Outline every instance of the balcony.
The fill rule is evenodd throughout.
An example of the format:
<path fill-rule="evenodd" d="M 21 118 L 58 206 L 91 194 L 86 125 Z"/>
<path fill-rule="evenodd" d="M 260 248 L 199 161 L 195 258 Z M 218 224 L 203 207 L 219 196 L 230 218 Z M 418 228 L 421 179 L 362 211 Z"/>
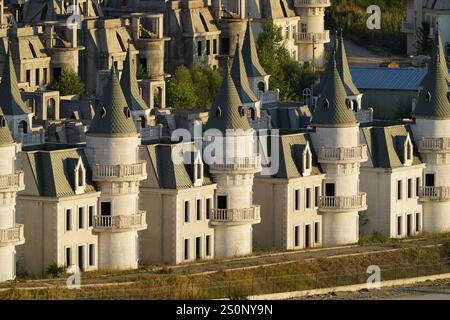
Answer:
<path fill-rule="evenodd" d="M 250 118 L 249 117 L 249 122 L 251 126 L 254 130 L 267 130 L 271 129 L 271 117 L 267 115 L 268 116 L 264 115 L 259 118 L 257 118 L 254 120 Z"/>
<path fill-rule="evenodd" d="M 222 159 L 215 159 L 211 165 L 210 163 L 210 168 L 211 172 L 218 171 L 250 171 L 257 172 L 261 170 L 261 157 L 258 155 L 253 157 L 237 157 Z"/>
<path fill-rule="evenodd" d="M 321 196 L 319 200 L 319 211 L 326 212 L 343 212 L 352 210 L 363 211 L 367 209 L 367 193 L 359 193 L 358 195 L 352 196 Z"/>
<path fill-rule="evenodd" d="M 450 138 L 444 137 L 442 138 L 421 138 L 419 141 L 419 151 L 422 153 L 426 153 L 441 152 L 445 153 L 450 152 Z"/>
<path fill-rule="evenodd" d="M 94 231 L 99 232 L 105 231 L 114 232 L 119 232 L 135 230 L 144 230 L 147 228 L 146 219 L 146 212 L 143 210 L 139 210 L 139 213 L 130 215 L 99 216 L 95 216 L 94 225 Z"/>
<path fill-rule="evenodd" d="M 264 91 L 259 91 L 258 94 L 258 99 L 263 103 L 261 104 L 266 104 L 279 102 L 280 99 L 279 98 L 280 93 L 279 89 L 275 89 L 277 90 L 268 91 L 262 92 Z"/>
<path fill-rule="evenodd" d="M 329 30 L 325 30 L 325 31 L 317 33 L 309 32 L 295 33 L 294 36 L 296 43 L 313 43 L 313 41 L 316 43 L 326 43 L 330 41 Z"/>
<path fill-rule="evenodd" d="M 24 180 L 24 172 L 22 171 L 18 171 L 14 174 L 6 175 L 0 175 L 0 192 L 5 192 L 10 191 L 14 192 L 21 191 L 25 189 Z"/>
<path fill-rule="evenodd" d="M 324 147 L 320 148 L 318 158 L 319 162 L 323 163 L 356 162 L 362 162 L 367 161 L 367 145 L 361 145 L 356 147 L 350 147 L 328 148 Z"/>
<path fill-rule="evenodd" d="M 210 221 L 212 225 L 225 224 L 231 225 L 235 224 L 236 225 L 243 224 L 247 223 L 256 224 L 261 222 L 260 213 L 260 205 L 256 205 L 249 208 L 231 209 L 211 209 Z"/>
<path fill-rule="evenodd" d="M 401 32 L 404 33 L 415 33 L 415 24 L 414 22 L 402 21 L 401 28 Z"/>
<path fill-rule="evenodd" d="M 450 187 L 446 186 L 442 186 L 440 187 L 423 187 L 419 189 L 419 197 L 420 201 L 424 202 L 427 201 L 449 201 L 450 199 Z"/>
<path fill-rule="evenodd" d="M 45 133 L 44 129 L 39 129 L 41 130 L 33 131 L 26 133 L 20 132 L 19 135 L 18 139 L 18 143 L 20 143 L 24 146 L 38 145 L 46 143 L 45 142 Z"/>
<path fill-rule="evenodd" d="M 5 246 L 13 244 L 16 245 L 22 244 L 25 242 L 24 233 L 24 225 L 22 224 L 16 224 L 16 226 L 12 228 L 6 229 L 0 229 L 0 246 Z"/>
<path fill-rule="evenodd" d="M 327 7 L 331 6 L 331 1 L 329 0 L 295 0 L 294 5 L 296 7 Z"/>
<path fill-rule="evenodd" d="M 94 166 L 93 175 L 93 181 L 139 181 L 146 179 L 147 175 L 146 170 L 146 161 L 140 161 L 140 162 L 133 164 L 106 165 L 98 164 Z"/>
<path fill-rule="evenodd" d="M 372 122 L 373 120 L 373 115 L 374 111 L 373 108 L 368 108 L 370 109 L 360 110 L 355 113 L 356 118 L 359 123 L 365 123 Z"/>
<path fill-rule="evenodd" d="M 141 128 L 140 132 L 141 140 L 144 141 L 159 140 L 162 136 L 162 125 L 159 125 L 155 126 L 143 128 Z"/>

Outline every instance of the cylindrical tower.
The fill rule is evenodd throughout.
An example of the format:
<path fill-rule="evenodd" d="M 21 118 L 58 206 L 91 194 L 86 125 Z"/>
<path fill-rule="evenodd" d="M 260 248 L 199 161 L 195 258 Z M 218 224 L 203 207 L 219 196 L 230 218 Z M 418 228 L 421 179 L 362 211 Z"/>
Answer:
<path fill-rule="evenodd" d="M 222 258 L 239 256 L 251 254 L 252 250 L 252 225 L 260 222 L 260 207 L 253 204 L 253 196 L 252 191 L 254 174 L 261 170 L 260 159 L 254 150 L 254 139 L 253 132 L 246 117 L 244 108 L 235 85 L 228 71 L 215 102 L 210 111 L 205 134 L 206 145 L 204 151 L 204 159 L 209 165 L 213 179 L 217 186 L 215 205 L 210 215 L 211 223 L 214 227 L 215 242 L 215 258 Z"/>
<path fill-rule="evenodd" d="M 138 160 L 138 149 L 140 142 L 132 117 L 130 109 L 127 105 L 115 71 L 112 67 L 108 84 L 86 137 L 86 153 L 93 172 L 93 179 L 101 192 L 98 213 L 96 217 L 94 230 L 99 236 L 99 268 L 114 269 L 134 269 L 138 267 L 138 231 L 147 229 L 145 212 L 139 209 L 139 181 L 146 179 L 146 170 L 145 161 Z"/>
<path fill-rule="evenodd" d="M 10 280 L 14 280 L 16 272 L 15 247 L 16 246 L 24 243 L 24 226 L 16 223 L 15 215 L 16 209 L 16 195 L 18 191 L 24 190 L 24 177 L 23 172 L 16 171 L 15 167 L 16 151 L 16 145 L 13 140 L 2 111 L 0 110 L 0 151 L 1 155 L 0 160 L 0 282 Z"/>
<path fill-rule="evenodd" d="M 298 46 L 298 60 L 303 62 L 314 61 L 315 65 L 320 67 L 323 66 L 325 50 L 324 45 L 330 41 L 329 30 L 325 30 L 324 16 L 326 8 L 331 6 L 331 0 L 295 0 L 295 13 L 301 17 L 298 28 L 298 32 L 295 36 L 295 40 Z"/>
<path fill-rule="evenodd" d="M 419 193 L 420 199 L 423 203 L 423 230 L 429 232 L 445 232 L 450 231 L 450 116 L 449 86 L 450 82 L 439 32 L 437 32 L 436 43 L 426 77 L 421 85 L 422 88 L 413 115 L 415 119 L 415 124 L 412 128 L 415 139 L 419 146 L 419 151 L 426 166 Z"/>
<path fill-rule="evenodd" d="M 359 127 L 350 103 L 346 96 L 345 89 L 337 69 L 334 53 L 330 59 L 334 59 L 327 69 L 326 80 L 313 116 L 312 125 L 315 129 L 312 137 L 317 155 L 322 168 L 326 174 L 322 195 L 319 200 L 319 210 L 323 217 L 323 225 L 322 236 L 324 245 L 338 245 L 358 242 L 359 236 L 359 216 L 358 212 L 366 209 L 366 194 L 359 192 L 359 173 L 360 163 L 367 160 L 367 146 L 359 144 Z"/>

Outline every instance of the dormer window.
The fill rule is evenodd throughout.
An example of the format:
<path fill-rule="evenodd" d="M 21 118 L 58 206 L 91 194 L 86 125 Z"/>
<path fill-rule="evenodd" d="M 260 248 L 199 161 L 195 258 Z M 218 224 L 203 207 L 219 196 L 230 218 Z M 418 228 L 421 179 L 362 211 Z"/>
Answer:
<path fill-rule="evenodd" d="M 353 101 L 349 99 L 346 99 L 346 104 L 347 108 L 351 110 L 352 108 L 353 110 Z"/>
<path fill-rule="evenodd" d="M 131 111 L 129 107 L 125 107 L 124 109 L 124 113 L 127 118 L 131 118 Z"/>
<path fill-rule="evenodd" d="M 84 193 L 86 184 L 86 171 L 82 162 L 80 158 L 77 165 L 76 165 L 74 174 L 75 178 L 75 193 L 77 194 Z"/>
<path fill-rule="evenodd" d="M 432 94 L 428 91 L 425 98 L 427 103 L 431 102 L 432 98 Z"/>
<path fill-rule="evenodd" d="M 220 117 L 222 113 L 222 110 L 220 106 L 218 106 L 216 110 L 216 117 Z"/>
<path fill-rule="evenodd" d="M 0 117 L 0 128 L 2 128 L 6 127 L 6 120 L 4 116 L 2 114 Z"/>
<path fill-rule="evenodd" d="M 204 171 L 203 163 L 201 157 L 200 152 L 197 152 L 195 156 L 193 165 L 194 171 L 193 169 L 194 181 L 194 185 L 197 186 L 202 185 L 203 181 L 203 169 Z"/>
<path fill-rule="evenodd" d="M 101 119 L 107 118 L 106 117 L 107 112 L 105 108 L 106 107 L 102 107 L 101 112 L 100 110 L 100 115 Z"/>
<path fill-rule="evenodd" d="M 404 165 L 412 165 L 413 157 L 413 147 L 411 139 L 409 135 L 408 134 L 404 147 Z"/>
<path fill-rule="evenodd" d="M 307 143 L 302 155 L 302 175 L 304 176 L 308 176 L 311 174 L 312 164 L 312 154 L 310 149 L 309 142 Z"/>
<path fill-rule="evenodd" d="M 324 104 L 323 104 L 325 109 L 328 109 L 330 107 L 330 103 L 328 99 L 325 99 Z"/>

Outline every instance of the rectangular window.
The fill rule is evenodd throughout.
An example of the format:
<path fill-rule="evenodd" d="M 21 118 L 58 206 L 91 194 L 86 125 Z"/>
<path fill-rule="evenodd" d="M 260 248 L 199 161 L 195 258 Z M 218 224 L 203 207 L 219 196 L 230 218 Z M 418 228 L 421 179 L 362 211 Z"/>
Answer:
<path fill-rule="evenodd" d="M 408 199 L 411 199 L 413 196 L 413 179 L 408 179 L 407 188 L 408 195 Z"/>
<path fill-rule="evenodd" d="M 197 50 L 198 50 L 197 54 L 199 57 L 202 56 L 202 41 L 198 41 L 197 46 Z"/>
<path fill-rule="evenodd" d="M 208 40 L 206 42 L 206 55 L 209 56 L 211 51 L 210 48 L 211 42 L 212 41 Z"/>
<path fill-rule="evenodd" d="M 213 39 L 213 54 L 217 54 L 217 39 Z"/>
<path fill-rule="evenodd" d="M 35 69 L 35 83 L 37 86 L 40 85 L 40 69 Z"/>
<path fill-rule="evenodd" d="M 306 191 L 306 208 L 309 209 L 311 208 L 311 188 L 307 188 Z"/>
<path fill-rule="evenodd" d="M 294 229 L 294 247 L 299 247 L 300 245 L 300 228 L 299 226 L 295 226 Z"/>
<path fill-rule="evenodd" d="M 71 209 L 66 209 L 66 214 L 65 218 L 66 226 L 66 231 L 68 231 L 72 230 L 72 223 L 71 219 L 72 221 Z"/>
<path fill-rule="evenodd" d="M 112 212 L 111 203 L 112 202 L 101 202 L 101 215 L 103 215 L 110 216 Z"/>
<path fill-rule="evenodd" d="M 94 206 L 89 206 L 89 213 L 88 211 L 89 217 L 88 219 L 89 227 L 93 227 L 94 225 Z"/>
<path fill-rule="evenodd" d="M 230 39 L 228 38 L 222 38 L 221 41 L 221 48 L 222 54 L 227 55 L 229 54 L 230 48 Z"/>
<path fill-rule="evenodd" d="M 78 265 L 81 271 L 84 271 L 84 246 L 79 246 L 78 249 Z"/>
<path fill-rule="evenodd" d="M 317 185 L 315 188 L 314 200 L 315 202 L 315 207 L 319 207 L 320 193 L 320 189 Z"/>
<path fill-rule="evenodd" d="M 94 266 L 95 264 L 95 245 L 93 244 L 89 244 L 89 266 Z"/>
<path fill-rule="evenodd" d="M 210 219 L 210 212 L 212 208 L 212 200 L 211 198 L 207 198 L 206 201 L 206 219 Z"/>
<path fill-rule="evenodd" d="M 397 235 L 400 236 L 402 235 L 402 218 L 403 217 L 399 216 L 397 218 Z"/>
<path fill-rule="evenodd" d="M 185 201 L 184 204 L 184 222 L 189 222 L 189 201 Z"/>
<path fill-rule="evenodd" d="M 30 86 L 31 84 L 31 70 L 26 70 L 26 81 Z"/>
<path fill-rule="evenodd" d="M 295 210 L 300 210 L 300 190 L 295 190 L 294 201 L 295 206 Z"/>
<path fill-rule="evenodd" d="M 79 229 L 83 229 L 84 227 L 84 208 L 79 208 L 78 213 L 78 227 Z"/>
<path fill-rule="evenodd" d="M 60 80 L 62 75 L 62 68 L 58 67 L 54 68 L 53 69 L 53 80 Z"/>
<path fill-rule="evenodd" d="M 416 213 L 415 216 L 415 220 L 416 232 L 420 232 L 421 230 L 421 226 L 420 213 Z"/>
<path fill-rule="evenodd" d="M 201 199 L 197 199 L 196 202 L 196 220 L 199 221 L 201 220 L 202 202 Z"/>
<path fill-rule="evenodd" d="M 314 225 L 314 243 L 316 243 L 316 244 L 320 242 L 320 227 L 319 222 L 315 222 Z"/>
<path fill-rule="evenodd" d="M 43 71 L 43 84 L 46 85 L 47 83 L 47 78 L 48 80 L 47 73 L 47 68 L 44 68 Z"/>
<path fill-rule="evenodd" d="M 200 260 L 201 258 L 201 248 L 202 250 L 201 245 L 202 247 L 201 241 L 201 237 L 196 237 L 195 240 L 195 258 L 196 260 Z"/>
<path fill-rule="evenodd" d="M 185 239 L 184 242 L 184 259 L 187 260 L 189 259 L 189 239 Z"/>
<path fill-rule="evenodd" d="M 418 176 L 416 179 L 415 193 L 416 191 L 416 197 L 419 197 L 420 195 L 420 179 Z"/>
<path fill-rule="evenodd" d="M 402 198 L 402 182 L 403 181 L 399 180 L 397 182 L 397 200 L 401 200 Z"/>
<path fill-rule="evenodd" d="M 72 265 L 72 249 L 69 247 L 67 247 L 66 250 L 66 255 L 65 259 L 66 263 L 66 267 L 68 267 Z"/>
<path fill-rule="evenodd" d="M 205 240 L 206 244 L 206 256 L 211 256 L 211 236 L 209 235 L 207 235 Z"/>

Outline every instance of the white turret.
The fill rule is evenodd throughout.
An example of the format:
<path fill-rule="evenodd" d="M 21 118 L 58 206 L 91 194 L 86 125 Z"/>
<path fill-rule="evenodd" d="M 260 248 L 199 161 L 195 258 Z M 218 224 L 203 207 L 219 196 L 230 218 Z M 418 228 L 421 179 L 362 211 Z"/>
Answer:
<path fill-rule="evenodd" d="M 419 192 L 420 199 L 423 203 L 423 230 L 429 232 L 443 232 L 450 231 L 450 112 L 449 89 L 450 79 L 448 72 L 439 32 L 436 33 L 436 43 L 428 69 L 428 72 L 422 84 L 416 108 L 413 113 L 416 124 L 412 126 L 414 137 L 418 144 L 422 159 L 426 164 L 422 185 Z"/>
<path fill-rule="evenodd" d="M 214 181 L 217 185 L 215 204 L 210 216 L 211 223 L 214 227 L 215 242 L 215 258 L 221 258 L 247 255 L 252 253 L 252 224 L 260 223 L 260 207 L 253 204 L 253 196 L 252 192 L 254 174 L 260 171 L 261 167 L 259 158 L 254 151 L 254 135 L 246 116 L 245 111 L 234 82 L 228 70 L 215 102 L 211 109 L 206 127 L 205 142 L 213 141 L 217 147 L 212 161 L 207 160 Z M 206 144 L 204 154 L 207 158 L 212 145 Z"/>
<path fill-rule="evenodd" d="M 324 17 L 326 8 L 331 6 L 331 0 L 297 0 L 294 2 L 296 14 L 301 17 L 298 28 L 298 31 L 295 36 L 295 40 L 298 46 L 299 61 L 314 61 L 315 65 L 321 67 L 324 62 L 324 56 L 325 52 L 324 45 L 330 41 L 329 30 L 325 30 L 325 21 Z"/>
<path fill-rule="evenodd" d="M 319 210 L 323 215 L 323 245 L 337 245 L 357 242 L 359 237 L 359 218 L 358 211 L 366 210 L 366 194 L 359 192 L 359 173 L 360 163 L 367 160 L 366 146 L 359 145 L 359 127 L 337 68 L 334 53 L 332 54 L 332 60 L 327 69 L 322 91 L 313 115 L 312 125 L 316 129 L 312 136 L 316 153 L 322 168 L 326 174 L 322 195 L 319 202 Z"/>
<path fill-rule="evenodd" d="M 99 234 L 99 269 L 134 269 L 138 267 L 138 235 L 137 231 L 146 229 L 145 211 L 139 210 L 139 181 L 146 179 L 146 169 L 145 162 L 138 159 L 138 148 L 140 141 L 132 116 L 122 91 L 115 71 L 112 67 L 110 78 L 102 100 L 97 110 L 86 137 L 86 153 L 93 172 L 93 178 L 101 192 L 100 203 L 96 218 L 94 231 Z"/>
<path fill-rule="evenodd" d="M 19 245 L 24 243 L 24 226 L 16 223 L 15 215 L 16 209 L 16 195 L 18 191 L 24 190 L 24 179 L 23 172 L 16 171 L 15 167 L 16 151 L 16 146 L 11 135 L 1 108 L 0 109 L 0 151 L 1 155 L 0 160 L 0 282 L 15 279 L 16 266 L 15 255 L 15 246 Z"/>

